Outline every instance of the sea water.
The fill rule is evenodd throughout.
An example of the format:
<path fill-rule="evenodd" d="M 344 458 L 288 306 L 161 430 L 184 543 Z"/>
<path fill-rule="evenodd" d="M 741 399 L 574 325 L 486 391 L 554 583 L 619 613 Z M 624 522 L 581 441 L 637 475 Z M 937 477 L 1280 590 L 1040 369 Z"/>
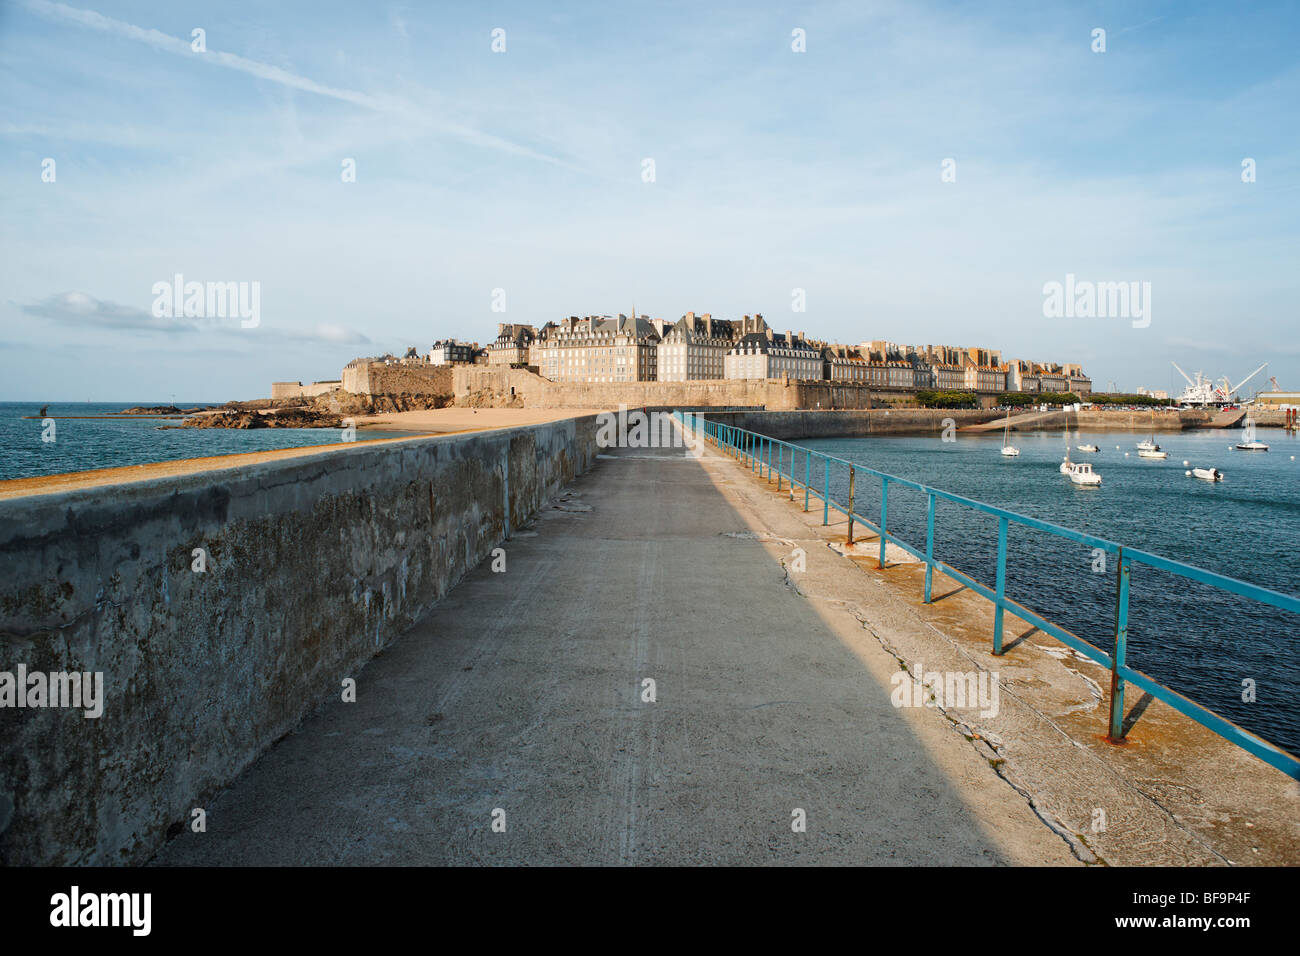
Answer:
<path fill-rule="evenodd" d="M 1088 462 L 1104 477 L 1100 488 L 1078 487 L 1058 471 L 1066 447 L 1062 432 L 1012 433 L 1020 457 L 1001 457 L 1002 434 L 969 435 L 958 432 L 951 443 L 934 436 L 801 440 L 799 444 L 867 467 L 1289 594 L 1300 595 L 1300 441 L 1279 429 L 1260 429 L 1258 437 L 1272 446 L 1268 453 L 1233 451 L 1241 431 L 1205 430 L 1155 435 L 1168 460 L 1140 459 L 1135 446 L 1146 434 L 1095 431 L 1070 435 L 1070 458 Z M 1294 754 L 1300 754 L 1300 616 L 1142 565 L 1132 570 L 1127 664 Z M 1113 643 L 1116 597 L 1115 560 L 1110 554 L 1101 572 L 1092 548 L 1012 524 L 1009 532 L 1006 591 L 1010 597 L 1109 652 Z M 992 587 L 996 579 L 997 518 L 939 499 L 936 509 L 935 556 Z M 921 493 L 892 484 L 889 491 L 889 531 L 923 552 L 926 538 L 926 499 Z M 880 514 L 879 480 L 858 475 L 854 511 L 875 522 Z M 1227 477 L 1222 483 L 1209 483 L 1184 474 L 1196 467 L 1218 467 Z M 832 469 L 832 498 L 847 501 L 847 469 Z M 1243 701 L 1244 681 L 1254 681 L 1255 702 Z M 1143 692 L 1133 687 L 1125 702 L 1131 709 Z M 1097 444 L 1099 453 L 1078 452 L 1076 444 Z M 822 487 L 817 461 L 813 461 L 814 488 Z M 794 476 L 802 481 L 803 460 L 798 456 Z M 1029 640 L 1052 641 L 1038 633 Z"/>

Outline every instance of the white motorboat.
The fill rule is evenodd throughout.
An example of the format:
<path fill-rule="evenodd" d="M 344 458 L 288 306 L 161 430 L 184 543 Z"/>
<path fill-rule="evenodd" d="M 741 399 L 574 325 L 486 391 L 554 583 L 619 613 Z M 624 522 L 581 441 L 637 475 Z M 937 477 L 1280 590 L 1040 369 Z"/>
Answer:
<path fill-rule="evenodd" d="M 1160 446 L 1155 441 L 1154 435 L 1155 431 L 1154 412 L 1154 408 L 1151 411 L 1151 434 L 1149 439 L 1137 443 L 1136 447 L 1138 450 L 1140 457 L 1157 458 L 1166 458 L 1168 454 L 1147 454 L 1161 452 Z"/>
<path fill-rule="evenodd" d="M 1253 451 L 1263 451 L 1267 452 L 1269 449 L 1269 445 L 1257 439 L 1250 439 L 1239 443 L 1235 446 L 1238 450 Z"/>
<path fill-rule="evenodd" d="M 1019 449 L 1009 443 L 1009 429 L 1010 409 L 1008 407 L 1006 424 L 1004 428 L 1004 441 L 1001 450 L 1001 455 L 1005 457 L 1015 457 L 1020 455 Z"/>
<path fill-rule="evenodd" d="M 1168 458 L 1168 454 L 1157 446 L 1153 449 L 1143 449 L 1138 451 L 1139 457 L 1151 459 L 1158 459 L 1162 460 Z"/>
<path fill-rule="evenodd" d="M 1072 463 L 1068 472 L 1069 479 L 1076 485 L 1085 486 L 1100 486 L 1102 480 L 1100 475 L 1093 471 L 1090 463 Z"/>
<path fill-rule="evenodd" d="M 1215 482 L 1223 481 L 1224 475 L 1216 468 L 1193 468 L 1187 474 L 1193 476 L 1199 479 Z"/>
<path fill-rule="evenodd" d="M 1096 453 L 1100 451 L 1099 446 L 1092 444 L 1082 444 L 1080 445 L 1076 445 L 1076 449 L 1082 452 L 1092 453 Z"/>

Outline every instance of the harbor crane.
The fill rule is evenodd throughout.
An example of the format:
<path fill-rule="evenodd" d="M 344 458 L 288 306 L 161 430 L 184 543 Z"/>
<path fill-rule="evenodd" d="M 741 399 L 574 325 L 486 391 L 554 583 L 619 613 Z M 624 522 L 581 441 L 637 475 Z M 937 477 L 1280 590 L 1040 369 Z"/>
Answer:
<path fill-rule="evenodd" d="M 1221 405 L 1233 402 L 1238 391 L 1263 370 L 1267 368 L 1268 363 L 1263 364 L 1234 386 L 1226 376 L 1222 377 L 1217 385 L 1214 381 L 1205 377 L 1201 371 L 1197 371 L 1194 379 L 1178 366 L 1176 362 L 1170 362 L 1187 382 L 1188 386 L 1178 399 L 1178 403 L 1184 405 Z"/>

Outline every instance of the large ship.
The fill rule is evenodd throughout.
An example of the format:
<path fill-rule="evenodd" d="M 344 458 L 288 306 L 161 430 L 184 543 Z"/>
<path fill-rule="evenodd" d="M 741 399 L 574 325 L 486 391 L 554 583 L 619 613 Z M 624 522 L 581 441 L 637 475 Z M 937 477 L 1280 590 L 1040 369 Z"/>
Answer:
<path fill-rule="evenodd" d="M 1201 407 L 1234 404 L 1238 401 L 1237 394 L 1242 387 L 1268 366 L 1266 362 L 1236 385 L 1231 385 L 1226 375 L 1217 382 L 1205 377 L 1199 369 L 1193 379 L 1175 363 L 1171 362 L 1173 366 L 1184 378 L 1188 384 L 1176 401 L 1178 405 Z"/>

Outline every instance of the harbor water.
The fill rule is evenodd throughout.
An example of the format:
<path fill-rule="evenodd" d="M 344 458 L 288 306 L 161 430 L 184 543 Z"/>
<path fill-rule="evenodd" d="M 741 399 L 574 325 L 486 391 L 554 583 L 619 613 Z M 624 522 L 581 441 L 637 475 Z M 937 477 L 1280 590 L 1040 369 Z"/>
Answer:
<path fill-rule="evenodd" d="M 1259 437 L 1272 447 L 1268 452 L 1237 452 L 1241 431 L 1206 430 L 1155 435 L 1168 460 L 1138 458 L 1136 443 L 1148 435 L 1112 432 L 1070 434 L 1071 459 L 1090 462 L 1104 479 L 1100 488 L 1077 487 L 1058 471 L 1065 450 L 1062 432 L 1011 434 L 1020 457 L 1001 456 L 1002 434 L 958 434 L 952 443 L 931 437 L 805 439 L 799 444 L 867 467 L 1293 595 L 1300 593 L 1300 441 L 1278 429 L 1259 429 Z M 1294 754 L 1300 754 L 1300 617 L 1158 570 L 1135 565 L 1131 582 L 1128 664 Z M 1091 548 L 1012 524 L 1008 537 L 1007 595 L 1109 652 L 1113 643 L 1117 584 L 1113 556 L 1102 569 Z M 936 507 L 935 556 L 990 586 L 996 581 L 997 518 L 940 499 Z M 922 551 L 926 541 L 926 498 L 916 490 L 890 485 L 889 530 Z M 880 512 L 879 480 L 858 477 L 855 512 L 876 522 Z M 832 469 L 831 497 L 844 504 L 848 493 L 846 468 Z M 1216 466 L 1227 478 L 1215 484 L 1186 476 L 1187 469 Z M 1077 444 L 1100 446 L 1098 453 L 1079 453 Z M 815 460 L 813 488 L 823 486 Z M 798 458 L 794 474 L 802 481 L 804 463 Z M 1135 690 L 1127 703 L 1134 707 L 1143 695 Z"/>

